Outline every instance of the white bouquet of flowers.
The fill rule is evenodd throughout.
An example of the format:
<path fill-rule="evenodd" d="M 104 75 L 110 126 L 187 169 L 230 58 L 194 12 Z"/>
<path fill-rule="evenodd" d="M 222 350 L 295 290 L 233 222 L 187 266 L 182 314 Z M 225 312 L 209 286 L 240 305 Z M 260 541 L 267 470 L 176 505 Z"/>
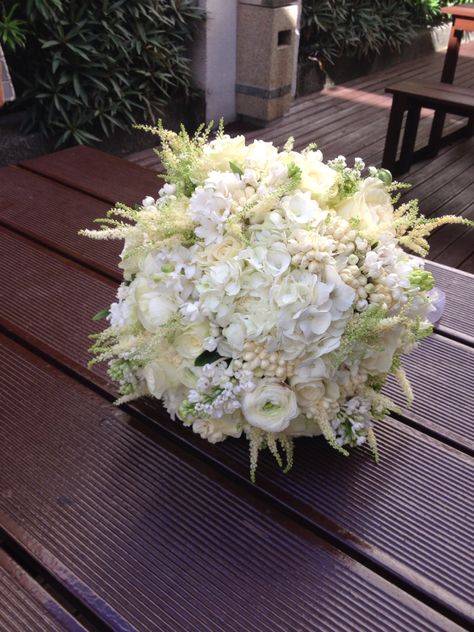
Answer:
<path fill-rule="evenodd" d="M 441 223 L 466 221 L 456 217 L 428 220 L 419 214 L 415 200 L 394 208 L 399 196 L 389 172 L 372 168 L 367 171 L 359 158 L 351 169 L 343 157 L 324 163 L 321 152 L 312 145 L 301 152 L 293 151 L 291 139 L 281 152 L 269 142 L 255 141 L 247 146 L 243 136 L 231 138 L 220 128 L 214 139 L 208 142 L 209 127 L 190 138 L 183 129 L 178 135 L 160 127 L 150 129 L 159 135 L 166 183 L 156 197 L 146 197 L 139 209 L 117 204 L 98 231 L 82 230 L 82 234 L 98 239 L 116 238 L 125 240 L 120 266 L 125 277 L 117 292 L 117 301 L 97 317 L 106 317 L 110 326 L 95 337 L 95 361 L 109 361 L 109 375 L 120 384 L 121 403 L 146 395 L 161 399 L 169 414 L 212 443 L 244 434 L 250 442 L 251 473 L 254 478 L 259 450 L 268 447 L 282 467 L 292 467 L 294 437 L 323 435 L 330 445 L 346 456 L 347 448 L 368 443 L 377 459 L 373 422 L 397 407 L 380 391 L 390 373 L 398 377 L 409 400 L 413 397 L 400 358 L 433 330 L 430 322 L 439 317 L 441 295 L 420 258 L 408 255 L 402 247 L 424 256 L 429 249 L 425 237 Z"/>

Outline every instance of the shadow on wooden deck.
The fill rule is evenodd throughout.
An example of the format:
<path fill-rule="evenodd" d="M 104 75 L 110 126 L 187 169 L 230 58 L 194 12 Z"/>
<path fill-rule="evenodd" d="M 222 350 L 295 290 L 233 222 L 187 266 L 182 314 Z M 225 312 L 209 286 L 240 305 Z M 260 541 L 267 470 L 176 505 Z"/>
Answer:
<path fill-rule="evenodd" d="M 295 148 L 299 150 L 311 142 L 316 142 L 328 160 L 343 153 L 350 161 L 359 156 L 369 165 L 380 166 L 392 97 L 384 93 L 385 86 L 403 79 L 437 80 L 441 74 L 444 52 L 425 56 L 314 94 L 295 101 L 290 112 L 283 118 L 259 129 L 237 122 L 228 126 L 229 134 L 243 133 L 249 141 L 257 138 L 281 145 L 292 135 L 295 140 Z M 444 147 L 436 158 L 417 163 L 401 179 L 413 185 L 406 196 L 418 198 L 423 213 L 428 216 L 455 214 L 474 219 L 474 137 Z M 461 226 L 445 226 L 432 235 L 429 259 L 474 273 L 474 230 Z M 474 41 L 462 45 L 457 70 L 455 84 L 474 87 Z M 129 155 L 128 159 L 150 168 L 160 170 L 159 160 L 152 149 Z M 422 111 L 417 147 L 426 144 L 432 117 L 430 111 Z M 457 116 L 447 116 L 445 132 L 453 131 L 463 123 Z"/>

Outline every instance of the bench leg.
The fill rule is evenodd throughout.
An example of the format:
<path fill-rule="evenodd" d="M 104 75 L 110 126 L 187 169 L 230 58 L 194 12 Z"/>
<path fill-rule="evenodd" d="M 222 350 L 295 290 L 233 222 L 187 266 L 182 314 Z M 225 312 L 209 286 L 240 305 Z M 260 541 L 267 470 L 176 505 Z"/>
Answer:
<path fill-rule="evenodd" d="M 468 120 L 467 130 L 467 134 L 469 137 L 474 135 L 474 115 L 471 115 Z"/>
<path fill-rule="evenodd" d="M 417 105 L 410 105 L 408 109 L 403 140 L 400 154 L 399 167 L 399 174 L 409 170 L 413 161 L 413 154 L 415 145 L 421 110 L 421 106 Z"/>
<path fill-rule="evenodd" d="M 382 167 L 394 173 L 397 163 L 396 159 L 399 141 L 403 120 L 404 114 L 406 107 L 406 97 L 395 93 L 393 96 L 392 104 L 386 138 L 382 162 Z"/>
<path fill-rule="evenodd" d="M 439 150 L 441 142 L 446 114 L 441 110 L 436 110 L 434 114 L 428 145 L 430 156 L 436 156 Z"/>

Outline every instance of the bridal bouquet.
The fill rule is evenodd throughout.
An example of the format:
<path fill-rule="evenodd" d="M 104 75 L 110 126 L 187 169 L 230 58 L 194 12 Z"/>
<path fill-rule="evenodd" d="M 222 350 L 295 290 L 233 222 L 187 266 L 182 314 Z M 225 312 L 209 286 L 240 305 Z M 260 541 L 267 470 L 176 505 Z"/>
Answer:
<path fill-rule="evenodd" d="M 395 405 L 380 392 L 389 374 L 397 376 L 409 401 L 413 397 L 400 358 L 433 330 L 430 322 L 439 317 L 441 297 L 421 259 L 406 254 L 406 248 L 423 257 L 429 248 L 425 238 L 436 226 L 462 218 L 424 219 L 414 201 L 397 206 L 399 184 L 393 183 L 389 172 L 366 167 L 360 158 L 350 168 L 342 156 L 326 163 L 313 145 L 301 152 L 293 151 L 291 139 L 281 152 L 272 143 L 227 137 L 221 129 L 209 143 L 209 127 L 190 138 L 183 129 L 178 135 L 160 127 L 150 129 L 159 135 L 166 183 L 156 196 L 144 198 L 142 206 L 133 209 L 117 203 L 98 231 L 81 231 L 95 239 L 124 239 L 120 264 L 125 279 L 117 291 L 117 301 L 96 317 L 106 317 L 110 326 L 97 336 L 93 348 L 97 361 L 108 360 L 110 377 L 119 383 L 120 403 L 146 395 L 161 399 L 169 414 L 212 443 L 244 434 L 250 442 L 251 473 L 254 478 L 259 449 L 268 448 L 282 467 L 291 468 L 294 437 L 322 435 L 339 453 L 348 454 L 347 448 L 368 443 L 377 459 L 373 424 Z"/>

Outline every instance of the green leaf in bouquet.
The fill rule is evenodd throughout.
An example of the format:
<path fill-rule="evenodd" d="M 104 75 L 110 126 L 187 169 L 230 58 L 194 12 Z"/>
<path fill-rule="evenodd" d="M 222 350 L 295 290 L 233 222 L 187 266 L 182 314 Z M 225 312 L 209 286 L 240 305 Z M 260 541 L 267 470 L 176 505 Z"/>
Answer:
<path fill-rule="evenodd" d="M 204 351 L 194 360 L 194 366 L 201 367 L 214 362 L 222 358 L 218 352 L 214 351 L 210 352 L 211 351 Z"/>
<path fill-rule="evenodd" d="M 229 165 L 231 169 L 232 172 L 241 176 L 243 175 L 243 171 L 235 162 L 231 161 L 229 161 Z"/>
<path fill-rule="evenodd" d="M 110 308 L 108 307 L 103 309 L 98 312 L 93 316 L 92 320 L 97 321 L 104 319 L 110 314 Z"/>

